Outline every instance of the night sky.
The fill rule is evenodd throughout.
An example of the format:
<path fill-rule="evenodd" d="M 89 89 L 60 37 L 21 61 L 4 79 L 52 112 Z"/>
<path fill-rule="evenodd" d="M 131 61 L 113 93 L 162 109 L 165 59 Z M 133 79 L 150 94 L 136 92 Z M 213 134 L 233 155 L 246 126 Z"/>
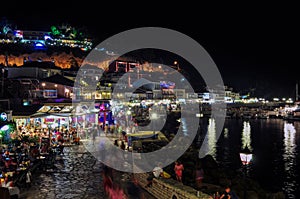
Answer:
<path fill-rule="evenodd" d="M 217 65 L 223 77 L 225 84 L 232 87 L 237 91 L 247 91 L 251 88 L 256 95 L 263 97 L 282 96 L 289 96 L 294 97 L 296 83 L 300 78 L 296 71 L 299 66 L 298 56 L 299 50 L 299 14 L 296 10 L 297 6 L 280 4 L 275 7 L 268 5 L 249 5 L 238 8 L 234 5 L 220 6 L 218 10 L 214 7 L 174 5 L 177 8 L 164 8 L 160 5 L 150 6 L 145 5 L 138 8 L 131 7 L 125 8 L 122 4 L 116 3 L 110 7 L 94 7 L 90 4 L 85 6 L 71 5 L 66 10 L 59 6 L 53 6 L 47 5 L 47 9 L 38 7 L 29 7 L 20 12 L 1 12 L 0 17 L 4 16 L 17 24 L 19 29 L 38 29 L 49 30 L 51 25 L 66 23 L 76 26 L 85 26 L 99 42 L 117 33 L 133 28 L 148 26 L 158 26 L 177 30 L 191 37 L 197 41 L 206 49 Z"/>

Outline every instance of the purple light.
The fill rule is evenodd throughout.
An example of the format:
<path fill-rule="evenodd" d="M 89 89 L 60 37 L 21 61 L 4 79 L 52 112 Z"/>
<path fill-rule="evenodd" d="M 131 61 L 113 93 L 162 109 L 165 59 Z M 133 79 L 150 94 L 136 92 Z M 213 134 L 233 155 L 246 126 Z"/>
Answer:
<path fill-rule="evenodd" d="M 44 40 L 48 40 L 46 39 L 52 40 L 52 39 L 49 35 L 45 35 L 44 38 Z"/>
<path fill-rule="evenodd" d="M 160 84 L 161 88 L 172 89 L 176 88 L 175 87 L 175 83 L 173 82 L 172 82 L 161 81 Z"/>
<path fill-rule="evenodd" d="M 101 104 L 100 109 L 102 111 L 106 110 L 105 109 L 104 104 Z"/>
<path fill-rule="evenodd" d="M 56 99 L 53 101 L 58 102 L 62 102 L 66 99 L 60 98 L 62 99 Z"/>
<path fill-rule="evenodd" d="M 0 130 L 3 131 L 7 131 L 9 129 L 9 125 L 4 125 Z"/>

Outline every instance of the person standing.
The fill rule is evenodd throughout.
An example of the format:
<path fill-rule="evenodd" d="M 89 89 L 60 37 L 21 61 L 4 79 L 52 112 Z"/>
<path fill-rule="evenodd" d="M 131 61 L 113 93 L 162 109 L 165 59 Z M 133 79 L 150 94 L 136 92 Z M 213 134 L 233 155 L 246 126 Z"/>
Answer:
<path fill-rule="evenodd" d="M 183 164 L 178 160 L 179 161 L 175 161 L 175 164 L 174 169 L 177 181 L 182 182 L 182 175 L 184 168 Z"/>

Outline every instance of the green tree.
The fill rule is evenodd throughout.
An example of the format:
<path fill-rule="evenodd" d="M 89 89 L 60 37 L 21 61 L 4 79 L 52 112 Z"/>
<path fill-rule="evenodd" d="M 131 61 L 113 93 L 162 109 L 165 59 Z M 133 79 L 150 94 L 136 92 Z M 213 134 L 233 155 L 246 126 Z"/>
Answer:
<path fill-rule="evenodd" d="M 61 33 L 57 28 L 56 26 L 51 26 L 51 34 L 56 37 L 60 37 L 59 36 Z"/>

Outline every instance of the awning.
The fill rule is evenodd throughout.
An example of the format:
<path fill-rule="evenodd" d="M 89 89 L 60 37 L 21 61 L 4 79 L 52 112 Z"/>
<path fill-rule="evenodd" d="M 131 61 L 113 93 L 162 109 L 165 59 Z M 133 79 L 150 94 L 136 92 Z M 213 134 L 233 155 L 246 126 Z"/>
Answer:
<path fill-rule="evenodd" d="M 52 113 L 48 115 L 51 115 L 49 116 L 63 117 L 69 117 L 73 114 L 69 113 Z"/>
<path fill-rule="evenodd" d="M 72 110 L 73 110 L 72 106 L 66 105 L 62 105 L 52 106 L 46 105 L 42 107 L 35 113 L 30 115 L 30 118 L 40 118 L 49 116 L 62 117 L 68 117 L 72 115 Z"/>
<path fill-rule="evenodd" d="M 29 117 L 32 118 L 40 118 L 52 116 L 57 117 L 70 117 L 71 115 L 71 113 L 42 113 L 40 112 L 38 113 L 33 114 Z"/>
<path fill-rule="evenodd" d="M 50 115 L 50 114 L 42 112 L 39 112 L 35 113 L 31 115 L 30 114 L 30 118 L 40 118 L 45 117 Z"/>

